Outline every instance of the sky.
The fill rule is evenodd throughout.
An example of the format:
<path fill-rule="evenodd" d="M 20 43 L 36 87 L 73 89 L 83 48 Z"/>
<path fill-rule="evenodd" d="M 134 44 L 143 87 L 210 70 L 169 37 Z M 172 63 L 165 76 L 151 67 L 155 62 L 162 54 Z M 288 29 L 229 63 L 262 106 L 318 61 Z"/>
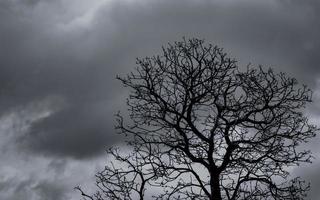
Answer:
<path fill-rule="evenodd" d="M 250 63 L 255 66 L 260 65 L 284 72 L 298 79 L 300 83 L 308 85 L 314 92 L 312 105 L 308 106 L 305 112 L 312 122 L 320 126 L 320 11 L 320 0 L 270 0 L 266 1 L 246 0 L 73 0 L 0 0 L 0 199 L 13 200 L 71 200 L 80 199 L 79 194 L 73 188 L 78 185 L 90 192 L 94 185 L 94 174 L 103 168 L 108 162 L 105 151 L 109 147 L 122 144 L 124 139 L 114 131 L 114 115 L 118 110 L 125 111 L 125 104 L 128 93 L 116 79 L 116 75 L 123 75 L 135 69 L 135 58 L 159 54 L 161 46 L 186 38 L 196 37 L 224 48 L 228 55 L 238 60 L 238 64 L 244 66 Z M 320 183 L 320 140 L 318 136 L 302 148 L 311 149 L 315 158 L 313 164 L 300 166 L 292 171 L 292 176 L 300 176 L 311 183 L 312 187 L 308 199 L 318 200 L 320 192 L 317 188 Z"/>

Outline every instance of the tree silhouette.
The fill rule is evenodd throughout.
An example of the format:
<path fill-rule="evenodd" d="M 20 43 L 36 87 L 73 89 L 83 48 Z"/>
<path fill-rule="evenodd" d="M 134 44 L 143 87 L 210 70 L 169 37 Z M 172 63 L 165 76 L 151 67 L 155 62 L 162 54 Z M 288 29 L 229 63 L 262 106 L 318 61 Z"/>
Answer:
<path fill-rule="evenodd" d="M 311 155 L 309 151 L 296 147 L 314 137 L 318 130 L 303 114 L 306 103 L 311 102 L 311 91 L 305 86 L 299 85 L 296 80 L 283 73 L 276 73 L 270 69 L 266 70 L 261 67 L 248 67 L 244 70 L 240 70 L 235 61 L 227 56 L 222 49 L 198 39 L 182 40 L 162 49 L 162 55 L 137 60 L 137 69 L 125 77 L 117 77 L 131 91 L 127 102 L 131 120 L 127 123 L 119 113 L 117 128 L 120 132 L 129 136 L 128 144 L 131 148 L 131 153 L 121 152 L 117 149 L 110 149 L 109 154 L 115 160 L 96 176 L 99 189 L 94 195 L 87 195 L 78 187 L 84 197 L 88 199 L 144 199 L 146 189 L 156 194 L 153 199 L 203 199 L 218 200 L 225 199 L 232 200 L 241 199 L 250 200 L 271 199 L 282 200 L 303 199 L 310 187 L 297 177 L 290 180 L 289 168 L 311 160 Z"/>

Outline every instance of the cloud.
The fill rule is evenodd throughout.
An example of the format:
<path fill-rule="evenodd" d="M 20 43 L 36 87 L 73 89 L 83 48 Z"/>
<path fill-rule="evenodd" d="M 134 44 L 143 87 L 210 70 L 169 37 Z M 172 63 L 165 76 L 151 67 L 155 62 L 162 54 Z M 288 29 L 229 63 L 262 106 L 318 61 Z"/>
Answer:
<path fill-rule="evenodd" d="M 21 138 L 18 142 L 22 142 L 26 149 L 30 149 L 35 152 L 46 154 L 57 155 L 63 157 L 68 155 L 77 158 L 88 158 L 96 156 L 97 154 L 104 153 L 107 147 L 117 142 L 119 138 L 113 129 L 114 125 L 108 121 L 112 112 L 107 111 L 103 112 L 99 106 L 85 105 L 81 104 L 81 109 L 76 105 L 69 106 L 65 109 L 58 112 L 49 117 L 40 120 L 34 123 L 28 133 Z"/>
<path fill-rule="evenodd" d="M 95 159 L 95 162 L 89 161 L 83 161 L 52 159 L 43 157 L 31 158 L 24 153 L 24 157 L 18 155 L 14 155 L 21 160 L 13 163 L 11 161 L 3 164 L 0 168 L 1 172 L 0 181 L 0 199 L 21 200 L 27 199 L 36 200 L 79 200 L 79 193 L 73 189 L 76 185 L 80 185 L 87 181 L 90 182 L 84 187 L 88 191 L 92 191 L 94 184 L 94 173 L 96 173 L 98 168 L 101 169 L 105 159 L 103 158 Z M 27 156 L 29 160 L 29 163 L 24 160 Z M 23 166 L 23 171 L 20 167 Z"/>
<path fill-rule="evenodd" d="M 319 86 L 317 82 L 320 70 L 318 66 L 320 62 L 320 42 L 318 38 L 320 31 L 318 10 L 320 5 L 316 0 L 306 1 L 290 0 L 272 1 L 234 0 L 224 1 L 219 0 L 207 1 L 180 0 L 148 1 L 138 0 L 134 1 L 96 0 L 91 1 L 81 0 L 62 1 L 30 0 L 26 1 L 16 0 L 2 0 L 0 4 L 0 114 L 0 134 L 1 148 L 5 153 L 0 154 L 1 159 L 11 160 L 7 166 L 14 165 L 14 159 L 9 156 L 21 152 L 29 157 L 21 165 L 31 162 L 32 156 L 43 159 L 36 163 L 40 169 L 50 160 L 70 159 L 68 166 L 80 159 L 84 161 L 99 157 L 107 147 L 121 141 L 122 138 L 115 134 L 113 114 L 118 110 L 125 110 L 125 99 L 128 93 L 114 77 L 118 74 L 123 75 L 134 69 L 135 57 L 151 56 L 160 52 L 161 46 L 180 39 L 184 36 L 204 38 L 209 43 L 214 43 L 225 48 L 229 55 L 236 58 L 241 66 L 245 66 L 250 62 L 254 65 L 262 64 L 288 73 L 317 90 Z M 25 188 L 35 188 L 24 192 L 31 194 L 61 198 L 66 191 L 61 190 L 61 186 L 53 186 L 58 182 L 49 178 L 39 177 L 31 181 L 19 179 L 14 182 L 6 180 L 17 187 L 19 183 L 29 185 Z M 315 169 L 310 177 L 315 177 L 312 181 L 316 183 L 319 178 Z M 319 110 L 320 104 L 316 101 L 310 110 Z M 0 174 L 4 173 L 4 169 L 0 169 Z M 7 195 L 5 199 L 14 199 Z M 316 151 L 317 147 L 311 146 Z"/>
<path fill-rule="evenodd" d="M 113 116 L 116 111 L 116 101 L 119 94 L 118 86 L 115 82 L 116 71 L 110 57 L 102 53 L 95 55 L 91 52 L 101 48 L 93 45 L 82 27 L 72 27 L 67 31 L 56 28 L 61 24 L 76 20 L 77 16 L 76 11 L 55 18 L 47 2 L 40 3 L 19 15 L 18 11 L 23 8 L 28 9 L 22 5 L 7 3 L 7 9 L 13 11 L 8 13 L 0 20 L 5 22 L 7 28 L 1 30 L 1 39 L 9 48 L 1 48 L 1 73 L 0 82 L 1 86 L 0 109 L 1 113 L 7 113 L 11 110 L 23 110 L 31 104 L 58 96 L 66 102 L 61 108 L 59 112 L 54 112 L 47 118 L 30 124 L 30 129 L 25 136 L 20 138 L 19 142 L 25 143 L 23 146 L 38 152 L 63 156 L 73 156 L 82 157 L 99 155 L 105 149 L 120 138 L 113 129 Z M 47 15 L 36 6 L 44 7 L 49 10 Z M 43 19 L 38 19 L 39 11 L 43 15 Z M 57 10 L 53 2 L 52 9 Z"/>
<path fill-rule="evenodd" d="M 0 195 L 1 199 L 20 200 L 24 200 L 22 199 L 30 198 L 34 200 L 63 200 L 67 198 L 66 191 L 67 190 L 63 184 L 58 184 L 54 182 L 49 182 L 45 181 L 37 182 L 33 180 L 28 180 L 10 179 L 12 180 L 7 180 L 4 182 L 0 182 L 0 191 L 2 191 L 2 195 Z"/>

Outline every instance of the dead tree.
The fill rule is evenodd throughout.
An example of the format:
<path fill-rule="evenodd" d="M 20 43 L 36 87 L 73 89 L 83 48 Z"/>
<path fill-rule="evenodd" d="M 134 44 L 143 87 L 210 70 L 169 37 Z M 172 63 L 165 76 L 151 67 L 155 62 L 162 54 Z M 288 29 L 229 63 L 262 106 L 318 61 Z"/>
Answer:
<path fill-rule="evenodd" d="M 228 57 L 222 49 L 198 39 L 185 40 L 164 47 L 161 55 L 137 60 L 137 69 L 125 77 L 118 79 L 131 90 L 128 102 L 131 123 L 125 123 L 122 117 L 118 115 L 118 129 L 121 133 L 131 135 L 129 145 L 133 148 L 134 156 L 124 157 L 114 154 L 115 158 L 125 163 L 127 167 L 121 165 L 110 170 L 110 165 L 106 167 L 108 174 L 98 173 L 100 193 L 99 199 L 114 199 L 118 195 L 120 199 L 131 199 L 134 190 L 142 200 L 146 189 L 158 188 L 154 199 L 165 199 L 254 200 L 271 199 L 282 200 L 303 199 L 310 187 L 298 178 L 290 179 L 290 168 L 305 162 L 311 162 L 311 152 L 296 147 L 314 137 L 318 129 L 310 123 L 303 113 L 306 103 L 311 102 L 311 91 L 305 86 L 299 85 L 297 81 L 283 73 L 276 73 L 270 69 L 265 70 L 261 67 L 248 67 L 244 70 L 240 70 L 235 60 Z M 163 192 L 159 193 L 159 188 L 163 188 Z M 110 190 L 115 186 L 121 188 Z M 111 193 L 116 193 L 113 197 Z"/>

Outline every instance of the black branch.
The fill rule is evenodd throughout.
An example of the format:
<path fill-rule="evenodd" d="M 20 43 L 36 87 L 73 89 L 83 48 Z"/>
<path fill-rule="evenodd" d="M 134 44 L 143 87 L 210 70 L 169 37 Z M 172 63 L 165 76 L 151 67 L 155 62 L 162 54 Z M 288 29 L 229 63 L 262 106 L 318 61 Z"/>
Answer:
<path fill-rule="evenodd" d="M 132 148 L 132 153 L 122 157 L 117 149 L 109 152 L 119 164 L 115 166 L 112 162 L 101 172 L 97 174 L 98 192 L 91 197 L 78 188 L 86 199 L 143 199 L 146 195 L 146 189 L 152 193 L 154 199 L 161 199 L 256 200 L 269 199 L 281 200 L 304 199 L 310 186 L 298 178 L 290 179 L 289 168 L 304 163 L 311 162 L 312 156 L 308 150 L 298 150 L 298 146 L 316 135 L 318 129 L 309 123 L 303 112 L 307 103 L 311 102 L 312 92 L 305 86 L 298 84 L 297 80 L 282 73 L 276 73 L 271 69 L 260 67 L 249 67 L 245 70 L 240 70 L 235 60 L 228 57 L 222 49 L 198 39 L 183 40 L 167 46 L 161 55 L 137 60 L 137 70 L 124 77 L 117 77 L 131 91 L 127 101 L 131 122 L 127 123 L 121 115 L 117 115 L 117 131 L 130 136 L 128 146 Z"/>

